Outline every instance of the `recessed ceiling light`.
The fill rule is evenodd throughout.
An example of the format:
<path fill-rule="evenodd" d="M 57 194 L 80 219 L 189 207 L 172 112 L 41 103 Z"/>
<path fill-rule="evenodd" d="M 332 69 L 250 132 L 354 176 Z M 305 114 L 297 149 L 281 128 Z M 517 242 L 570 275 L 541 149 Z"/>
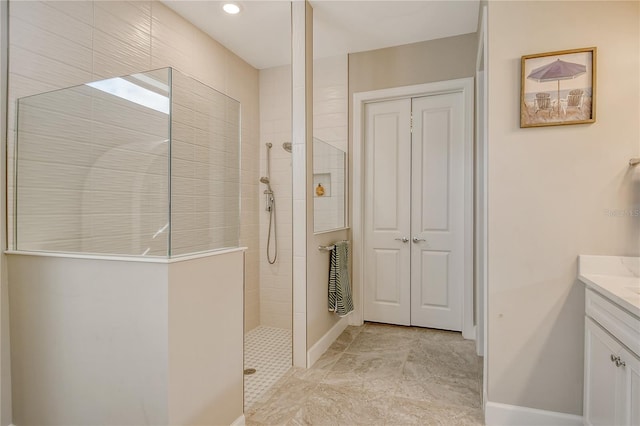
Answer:
<path fill-rule="evenodd" d="M 226 13 L 234 15 L 239 13 L 240 12 L 240 8 L 237 4 L 231 3 L 227 3 L 223 5 L 223 9 Z"/>

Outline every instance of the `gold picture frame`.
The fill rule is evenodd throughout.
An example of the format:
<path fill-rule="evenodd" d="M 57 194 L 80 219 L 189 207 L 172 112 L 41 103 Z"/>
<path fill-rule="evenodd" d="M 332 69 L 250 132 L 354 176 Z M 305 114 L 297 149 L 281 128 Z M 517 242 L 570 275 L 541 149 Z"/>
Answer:
<path fill-rule="evenodd" d="M 520 128 L 593 123 L 596 117 L 596 69 L 597 47 L 558 51 L 522 56 L 521 63 Z"/>

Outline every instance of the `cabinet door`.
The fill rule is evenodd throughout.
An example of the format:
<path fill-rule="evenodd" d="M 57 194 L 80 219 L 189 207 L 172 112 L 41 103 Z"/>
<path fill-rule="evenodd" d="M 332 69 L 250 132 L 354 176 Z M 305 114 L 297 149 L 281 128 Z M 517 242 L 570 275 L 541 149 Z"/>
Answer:
<path fill-rule="evenodd" d="M 615 413 L 621 413 L 624 404 L 621 393 L 621 382 L 624 378 L 615 363 L 611 359 L 612 355 L 617 356 L 623 348 L 591 319 L 585 318 L 585 363 L 584 414 L 584 421 L 586 425 L 596 425 L 608 426 L 621 424 L 621 416 Z"/>
<path fill-rule="evenodd" d="M 640 360 L 629 351 L 623 350 L 620 356 L 625 365 L 618 368 L 623 371 L 625 378 L 624 382 L 625 404 L 623 408 L 623 420 L 622 424 L 636 426 L 640 425 Z"/>

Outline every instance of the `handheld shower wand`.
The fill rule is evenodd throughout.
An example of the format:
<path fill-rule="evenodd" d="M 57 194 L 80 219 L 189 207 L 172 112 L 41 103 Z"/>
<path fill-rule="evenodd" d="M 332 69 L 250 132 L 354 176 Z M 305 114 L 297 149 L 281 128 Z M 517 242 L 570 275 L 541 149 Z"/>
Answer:
<path fill-rule="evenodd" d="M 270 181 L 269 177 L 264 176 L 260 178 L 260 182 L 267 185 L 269 191 L 271 191 L 270 182 Z"/>
<path fill-rule="evenodd" d="M 274 201 L 273 191 L 270 185 L 270 180 L 269 178 L 265 176 L 260 178 L 260 182 L 267 185 L 267 189 L 263 192 L 266 196 L 265 200 L 266 204 L 265 210 L 270 212 L 272 210 Z"/>
<path fill-rule="evenodd" d="M 259 178 L 260 183 L 266 184 L 267 188 L 264 192 L 266 199 L 265 201 L 266 209 L 269 213 L 269 220 L 267 242 L 266 253 L 269 264 L 274 264 L 277 259 L 277 245 L 276 222 L 276 206 L 274 193 L 270 185 L 270 150 L 272 146 L 272 143 L 266 143 L 267 151 L 267 165 L 266 169 L 267 175 Z M 273 232 L 273 244 L 274 252 L 273 257 L 271 256 L 272 236 L 272 230 Z"/>

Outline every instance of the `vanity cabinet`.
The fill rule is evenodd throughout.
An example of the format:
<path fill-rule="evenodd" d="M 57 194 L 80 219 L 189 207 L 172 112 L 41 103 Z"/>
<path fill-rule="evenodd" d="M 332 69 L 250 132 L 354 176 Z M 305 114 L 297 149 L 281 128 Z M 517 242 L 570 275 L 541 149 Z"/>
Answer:
<path fill-rule="evenodd" d="M 631 350 L 640 343 L 637 339 L 637 333 L 640 333 L 640 319 L 619 307 L 592 290 L 587 288 L 586 299 L 585 344 L 584 407 L 584 425 L 640 425 L 640 357 Z"/>
<path fill-rule="evenodd" d="M 614 338 L 591 319 L 586 318 L 585 353 L 585 369 L 584 422 L 588 425 L 640 425 L 640 416 L 638 400 L 640 393 L 640 360 L 627 350 Z"/>

